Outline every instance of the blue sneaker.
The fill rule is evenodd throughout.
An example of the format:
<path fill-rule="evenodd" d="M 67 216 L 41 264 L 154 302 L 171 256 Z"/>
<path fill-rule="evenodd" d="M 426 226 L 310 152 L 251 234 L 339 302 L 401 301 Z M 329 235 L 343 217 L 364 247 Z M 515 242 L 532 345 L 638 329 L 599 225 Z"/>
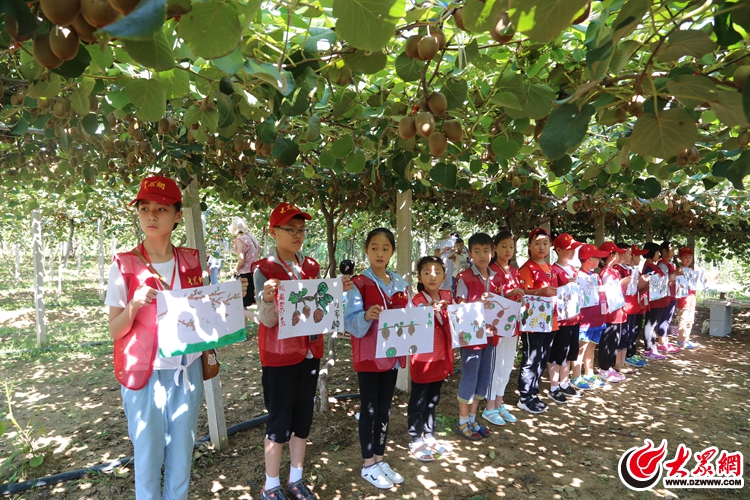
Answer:
<path fill-rule="evenodd" d="M 489 422 L 495 425 L 504 426 L 506 423 L 502 416 L 499 413 L 499 409 L 485 409 L 482 414 L 482 417 Z"/>
<path fill-rule="evenodd" d="M 590 377 L 583 376 L 585 377 L 583 377 L 586 382 L 591 386 L 594 388 L 599 388 L 603 387 L 607 385 L 598 375 L 593 375 Z"/>
<path fill-rule="evenodd" d="M 632 357 L 625 359 L 626 363 L 632 366 L 637 367 L 642 367 L 646 365 L 646 364 L 645 360 L 640 359 L 639 360 L 637 356 L 632 356 Z"/>
<path fill-rule="evenodd" d="M 511 423 L 515 423 L 518 419 L 508 411 L 507 407 L 503 404 L 498 410 L 499 411 L 499 415 L 507 422 Z"/>
<path fill-rule="evenodd" d="M 689 349 L 693 349 L 697 347 L 696 345 L 689 341 L 685 341 L 687 342 L 677 342 L 677 345 L 681 348 Z"/>
<path fill-rule="evenodd" d="M 592 386 L 587 382 L 583 376 L 580 376 L 570 381 L 570 384 L 581 390 L 587 391 L 592 389 Z"/>

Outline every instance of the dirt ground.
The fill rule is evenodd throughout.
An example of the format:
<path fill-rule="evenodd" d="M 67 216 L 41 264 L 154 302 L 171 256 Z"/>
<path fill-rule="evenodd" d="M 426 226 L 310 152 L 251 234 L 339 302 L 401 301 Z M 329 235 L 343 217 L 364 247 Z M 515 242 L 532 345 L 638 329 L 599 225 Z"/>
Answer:
<path fill-rule="evenodd" d="M 630 447 L 643 445 L 643 439 L 668 440 L 670 458 L 680 442 L 696 451 L 712 445 L 730 451 L 742 451 L 745 458 L 745 480 L 748 484 L 750 429 L 748 379 L 750 355 L 749 313 L 735 312 L 734 334 L 726 338 L 713 338 L 699 332 L 708 311 L 700 309 L 693 338 L 703 346 L 651 364 L 623 383 L 587 394 L 582 400 L 561 406 L 545 398 L 551 408 L 544 415 L 530 415 L 516 409 L 517 423 L 493 428 L 492 436 L 479 442 L 468 442 L 449 431 L 457 419 L 456 378 L 446 381 L 438 409 L 441 438 L 454 448 L 452 455 L 429 463 L 420 463 L 408 453 L 406 426 L 407 393 L 395 395 L 386 460 L 406 478 L 405 484 L 380 492 L 359 478 L 361 461 L 357 433 L 358 399 L 333 403 L 329 415 L 316 414 L 309 442 L 305 474 L 321 499 L 421 498 L 446 500 L 478 497 L 516 499 L 625 499 L 668 498 L 695 499 L 750 498 L 750 485 L 741 490 L 656 490 L 639 493 L 628 490 L 620 481 L 616 469 L 619 458 Z M 111 348 L 104 347 L 97 352 L 53 362 L 25 362 L 9 356 L 1 357 L 0 380 L 17 378 L 11 402 L 17 419 L 25 423 L 31 419 L 46 429 L 36 444 L 48 444 L 51 450 L 40 468 L 29 469 L 21 480 L 69 471 L 132 455 L 118 386 L 112 373 Z M 205 445 L 196 449 L 190 499 L 258 499 L 264 476 L 262 444 L 264 428 L 260 426 L 229 436 L 230 449 L 222 454 Z M 223 395 L 228 426 L 264 414 L 256 338 L 221 350 Z M 12 498 L 41 499 L 130 499 L 135 496 L 131 466 L 112 473 L 90 475 L 82 479 L 24 492 Z M 358 393 L 347 341 L 339 340 L 336 345 L 338 359 L 330 374 L 331 394 Z M 32 310 L 0 317 L 0 326 L 8 326 L 11 321 L 33 321 Z M 515 406 L 517 401 L 515 369 L 505 402 Z M 7 433 L 0 442 L 0 457 L 6 457 L 11 451 Z M 209 434 L 204 410 L 199 423 L 199 436 Z M 282 480 L 286 480 L 288 457 L 282 464 Z M 549 387 L 545 378 L 541 390 Z"/>

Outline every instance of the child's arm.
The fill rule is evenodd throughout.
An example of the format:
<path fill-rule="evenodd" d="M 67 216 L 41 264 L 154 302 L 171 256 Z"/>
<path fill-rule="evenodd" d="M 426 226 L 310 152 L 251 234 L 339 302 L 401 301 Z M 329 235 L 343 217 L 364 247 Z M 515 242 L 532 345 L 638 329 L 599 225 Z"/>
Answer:
<path fill-rule="evenodd" d="M 462 277 L 458 277 L 456 285 L 456 291 L 454 299 L 457 304 L 465 303 L 468 299 L 468 289 Z"/>
<path fill-rule="evenodd" d="M 278 291 L 279 280 L 274 279 L 268 280 L 263 274 L 259 268 L 256 269 L 253 275 L 254 286 L 257 293 L 256 301 L 258 306 L 259 319 L 264 326 L 271 328 L 278 324 L 278 313 L 276 305 L 276 295 Z"/>
<path fill-rule="evenodd" d="M 364 309 L 364 303 L 359 289 L 354 285 L 351 290 L 347 291 L 346 297 L 345 316 L 344 320 L 346 332 L 357 338 L 363 338 L 367 333 L 371 324 L 372 320 L 377 319 L 382 308 L 377 305 L 370 307 L 366 312 Z"/>
<path fill-rule="evenodd" d="M 110 306 L 109 313 L 109 326 L 110 336 L 115 340 L 120 339 L 131 330 L 137 311 L 142 307 L 152 302 L 156 296 L 157 290 L 144 285 L 140 287 L 136 290 L 132 299 L 125 308 Z"/>

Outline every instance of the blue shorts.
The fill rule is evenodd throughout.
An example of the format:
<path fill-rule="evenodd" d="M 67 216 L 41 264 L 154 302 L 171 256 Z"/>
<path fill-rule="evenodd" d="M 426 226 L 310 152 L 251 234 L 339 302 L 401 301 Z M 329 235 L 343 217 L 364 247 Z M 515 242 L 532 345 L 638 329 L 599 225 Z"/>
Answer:
<path fill-rule="evenodd" d="M 604 330 L 605 326 L 604 325 L 596 327 L 585 327 L 581 326 L 579 332 L 579 338 L 580 342 L 590 342 L 596 344 L 600 343 L 601 336 Z"/>

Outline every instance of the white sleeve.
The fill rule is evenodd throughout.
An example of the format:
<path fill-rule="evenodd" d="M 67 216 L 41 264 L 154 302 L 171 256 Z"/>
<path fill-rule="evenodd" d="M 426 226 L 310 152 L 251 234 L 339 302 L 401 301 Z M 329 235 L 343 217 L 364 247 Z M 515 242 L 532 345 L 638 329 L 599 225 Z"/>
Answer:
<path fill-rule="evenodd" d="M 109 276 L 105 301 L 105 305 L 115 307 L 126 308 L 128 301 L 128 291 L 122 275 L 116 262 L 113 261 L 109 270 Z"/>

